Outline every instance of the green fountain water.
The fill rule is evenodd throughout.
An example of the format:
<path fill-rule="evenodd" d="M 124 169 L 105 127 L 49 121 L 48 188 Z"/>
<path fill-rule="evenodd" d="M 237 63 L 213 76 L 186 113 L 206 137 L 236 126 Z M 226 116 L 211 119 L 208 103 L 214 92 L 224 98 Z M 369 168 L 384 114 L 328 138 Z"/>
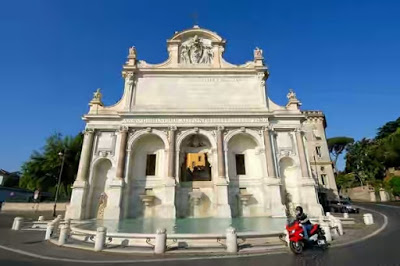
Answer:
<path fill-rule="evenodd" d="M 256 217 L 247 218 L 243 217 L 239 218 L 195 218 L 173 219 L 147 218 L 125 219 L 118 222 L 111 220 L 94 220 L 86 224 L 79 226 L 81 229 L 92 230 L 96 230 L 96 228 L 102 226 L 107 227 L 107 232 L 134 233 L 144 233 L 151 234 L 155 233 L 158 228 L 166 228 L 168 233 L 189 234 L 224 234 L 227 228 L 231 226 L 236 228 L 237 232 L 277 233 L 284 230 L 286 222 L 286 218 Z"/>

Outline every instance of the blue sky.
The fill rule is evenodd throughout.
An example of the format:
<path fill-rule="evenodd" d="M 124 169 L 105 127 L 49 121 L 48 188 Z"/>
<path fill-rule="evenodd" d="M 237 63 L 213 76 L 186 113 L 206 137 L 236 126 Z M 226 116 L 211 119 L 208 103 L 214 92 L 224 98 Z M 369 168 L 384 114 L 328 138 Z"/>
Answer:
<path fill-rule="evenodd" d="M 252 51 L 257 46 L 263 49 L 270 72 L 268 83 L 269 97 L 279 104 L 285 104 L 288 88 L 294 88 L 303 105 L 303 109 L 319 109 L 325 112 L 328 122 L 327 137 L 342 135 L 358 138 L 374 136 L 378 127 L 387 121 L 396 119 L 399 115 L 400 77 L 400 1 L 349 1 L 205 1 L 104 1 L 14 0 L 0 2 L 0 122 L 0 167 L 9 170 L 19 170 L 20 165 L 29 158 L 32 150 L 41 148 L 46 137 L 55 132 L 66 134 L 75 134 L 85 128 L 81 116 L 88 111 L 88 103 L 97 87 L 102 88 L 105 104 L 111 104 L 117 101 L 122 94 L 123 81 L 120 72 L 130 45 L 136 45 L 138 57 L 152 63 L 164 61 L 167 55 L 165 42 L 173 33 L 193 26 L 192 14 L 197 13 L 200 26 L 215 31 L 228 41 L 225 54 L 227 60 L 234 63 L 242 63 L 252 59 Z"/>

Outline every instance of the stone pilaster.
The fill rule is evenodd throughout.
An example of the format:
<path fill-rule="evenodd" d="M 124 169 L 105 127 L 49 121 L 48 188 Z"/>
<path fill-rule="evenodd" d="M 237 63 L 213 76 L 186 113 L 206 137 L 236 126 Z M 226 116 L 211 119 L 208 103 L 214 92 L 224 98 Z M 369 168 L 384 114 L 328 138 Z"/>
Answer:
<path fill-rule="evenodd" d="M 167 175 L 170 178 L 174 179 L 175 173 L 174 175 L 174 171 L 175 167 L 174 168 L 175 160 L 175 137 L 176 127 L 170 127 L 168 133 L 169 148 L 168 153 Z"/>
<path fill-rule="evenodd" d="M 263 132 L 264 134 L 264 139 L 265 151 L 266 161 L 267 167 L 268 177 L 276 178 L 276 171 L 273 155 L 274 157 L 271 141 L 271 135 L 270 133 L 271 129 L 267 127 L 266 127 Z"/>
<path fill-rule="evenodd" d="M 66 218 L 74 219 L 79 220 L 84 219 L 85 210 L 86 206 L 86 197 L 88 185 L 88 174 L 93 146 L 94 133 L 94 129 L 86 129 L 84 135 L 83 143 L 82 148 L 80 160 L 78 170 L 77 177 L 74 183 L 70 203 L 66 212 Z"/>
<path fill-rule="evenodd" d="M 301 130 L 297 130 L 295 131 L 297 146 L 298 154 L 299 156 L 301 169 L 302 177 L 310 177 L 309 173 L 308 168 L 306 157 L 305 148 L 303 140 L 303 138 Z"/>
<path fill-rule="evenodd" d="M 116 172 L 116 178 L 119 179 L 123 179 L 124 177 L 125 166 L 126 158 L 126 148 L 127 144 L 128 128 L 126 127 L 121 127 L 120 130 L 120 140 L 119 151 L 117 167 Z"/>
<path fill-rule="evenodd" d="M 224 153 L 223 144 L 223 132 L 224 128 L 222 127 L 218 127 L 217 130 L 217 148 L 218 166 L 218 177 L 221 178 L 226 178 L 225 163 Z"/>
<path fill-rule="evenodd" d="M 222 217 L 227 218 L 231 217 L 231 210 L 229 205 L 228 196 L 228 183 L 226 178 L 224 149 L 223 144 L 223 134 L 224 128 L 221 126 L 219 126 L 216 131 L 217 141 L 217 148 L 218 174 L 218 178 L 216 183 L 216 192 L 217 204 L 216 217 Z"/>
<path fill-rule="evenodd" d="M 116 174 L 116 178 L 111 180 L 107 180 L 106 185 L 107 205 L 104 211 L 104 219 L 111 220 L 119 220 L 121 216 L 121 206 L 123 194 L 124 183 L 124 176 L 126 160 L 126 152 L 128 132 L 128 127 L 122 126 L 119 130 L 120 136 L 119 149 L 117 165 Z"/>

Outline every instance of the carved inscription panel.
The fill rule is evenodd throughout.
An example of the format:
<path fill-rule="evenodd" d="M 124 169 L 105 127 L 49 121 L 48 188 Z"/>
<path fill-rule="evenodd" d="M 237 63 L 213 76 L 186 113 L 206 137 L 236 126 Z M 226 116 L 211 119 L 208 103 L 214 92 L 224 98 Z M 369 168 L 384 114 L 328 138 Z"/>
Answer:
<path fill-rule="evenodd" d="M 140 106 L 168 107 L 177 108 L 199 108 L 233 106 L 240 106 L 259 107 L 263 106 L 263 92 L 260 86 L 260 83 L 256 76 L 240 77 L 215 76 L 211 77 L 194 76 L 188 77 L 173 76 L 169 77 L 151 77 L 139 78 L 137 86 L 135 105 Z"/>

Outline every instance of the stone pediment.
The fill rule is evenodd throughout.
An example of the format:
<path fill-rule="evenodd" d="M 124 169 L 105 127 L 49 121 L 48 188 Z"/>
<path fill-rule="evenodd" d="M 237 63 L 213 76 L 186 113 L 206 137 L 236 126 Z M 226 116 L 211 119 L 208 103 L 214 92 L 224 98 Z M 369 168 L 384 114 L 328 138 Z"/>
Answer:
<path fill-rule="evenodd" d="M 198 26 L 193 26 L 195 27 L 180 32 L 176 32 L 167 42 L 167 48 L 169 57 L 166 61 L 159 64 L 150 64 L 143 60 L 136 60 L 136 50 L 132 47 L 130 50 L 130 56 L 124 67 L 125 71 L 133 67 L 141 69 L 164 69 L 168 68 L 177 69 L 194 69 L 198 68 L 205 69 L 215 68 L 219 69 L 223 68 L 228 69 L 236 69 L 240 68 L 245 69 L 267 69 L 263 64 L 262 50 L 258 49 L 254 50 L 254 57 L 253 61 L 249 61 L 241 65 L 237 65 L 226 62 L 223 57 L 226 41 L 216 33 L 206 29 L 199 28 Z M 134 60 L 129 60 L 130 58 L 134 58 Z"/>

